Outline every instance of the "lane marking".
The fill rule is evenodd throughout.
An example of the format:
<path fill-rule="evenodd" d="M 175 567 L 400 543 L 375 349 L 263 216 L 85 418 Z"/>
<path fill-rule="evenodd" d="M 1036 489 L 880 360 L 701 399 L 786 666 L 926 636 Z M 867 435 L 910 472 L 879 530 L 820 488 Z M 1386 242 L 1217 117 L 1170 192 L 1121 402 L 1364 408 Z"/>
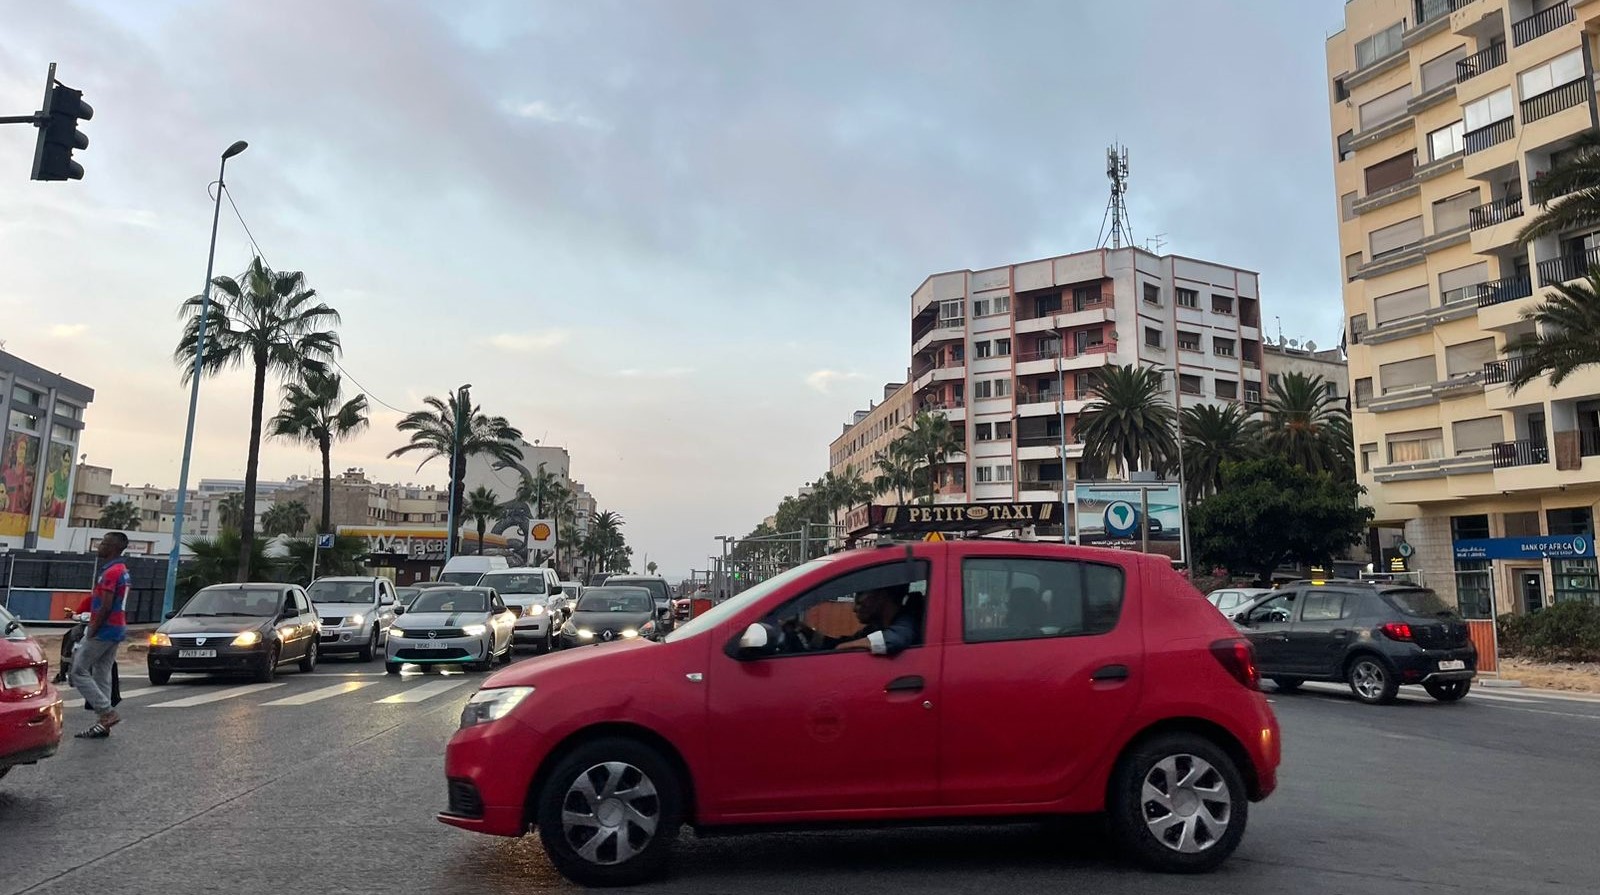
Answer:
<path fill-rule="evenodd" d="M 442 680 L 419 685 L 399 694 L 376 700 L 374 704 L 402 704 L 417 703 L 441 694 L 467 682 L 464 678 L 460 680 Z"/>
<path fill-rule="evenodd" d="M 172 692 L 170 689 L 151 687 L 122 691 L 120 698 L 124 700 L 135 698 L 157 692 Z"/>
<path fill-rule="evenodd" d="M 1505 702 L 1523 704 L 1537 704 L 1537 700 L 1520 697 L 1510 696 L 1499 694 L 1480 693 L 1476 691 L 1472 691 L 1468 697 L 1472 699 L 1490 700 L 1498 702 Z"/>
<path fill-rule="evenodd" d="M 374 685 L 377 681 L 348 681 L 343 683 L 305 692 L 263 703 L 264 706 L 299 706 L 350 693 L 366 687 Z"/>
<path fill-rule="evenodd" d="M 150 708 L 164 708 L 187 707 L 211 703 L 234 698 L 286 685 L 281 683 L 254 684 L 231 688 L 167 702 L 154 704 Z"/>

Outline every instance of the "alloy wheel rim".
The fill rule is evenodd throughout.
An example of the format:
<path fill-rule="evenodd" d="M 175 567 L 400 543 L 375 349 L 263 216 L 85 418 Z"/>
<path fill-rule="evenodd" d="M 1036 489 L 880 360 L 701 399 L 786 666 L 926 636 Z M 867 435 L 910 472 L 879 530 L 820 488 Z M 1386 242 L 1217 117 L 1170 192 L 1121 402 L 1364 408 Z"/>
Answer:
<path fill-rule="evenodd" d="M 1370 661 L 1364 661 L 1356 665 L 1353 675 L 1354 683 L 1359 694 L 1365 698 L 1372 699 L 1381 694 L 1384 686 L 1384 675 L 1382 669 Z"/>
<path fill-rule="evenodd" d="M 1141 788 L 1141 813 L 1148 830 L 1155 839 L 1170 850 L 1185 854 L 1197 854 L 1212 848 L 1223 838 L 1232 821 L 1233 795 L 1220 771 L 1205 759 L 1192 754 L 1183 753 L 1169 756 L 1153 765 L 1145 776 Z"/>
<path fill-rule="evenodd" d="M 652 843 L 660 822 L 661 804 L 655 784 L 642 770 L 626 762 L 613 761 L 596 764 L 579 774 L 569 787 L 562 800 L 561 821 L 565 841 L 584 861 L 599 865 L 619 865 L 635 857 Z"/>

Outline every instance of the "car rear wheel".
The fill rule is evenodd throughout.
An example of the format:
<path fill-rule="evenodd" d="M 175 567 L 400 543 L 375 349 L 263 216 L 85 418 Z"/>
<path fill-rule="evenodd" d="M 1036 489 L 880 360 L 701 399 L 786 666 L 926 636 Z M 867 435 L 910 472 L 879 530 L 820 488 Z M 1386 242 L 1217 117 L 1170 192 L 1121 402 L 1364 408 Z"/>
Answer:
<path fill-rule="evenodd" d="M 256 683 L 271 683 L 275 678 L 280 657 L 280 648 L 274 644 L 265 659 L 262 666 L 258 668 L 254 676 Z"/>
<path fill-rule="evenodd" d="M 682 824 L 683 787 L 673 766 L 657 750 L 633 740 L 610 737 L 582 745 L 559 761 L 538 794 L 535 815 L 540 837 L 556 869 L 573 882 L 588 886 L 615 886 L 636 884 L 658 878 L 664 873 Z"/>
<path fill-rule="evenodd" d="M 152 686 L 165 686 L 170 680 L 172 671 L 150 669 L 148 672 L 148 679 Z"/>
<path fill-rule="evenodd" d="M 377 627 L 374 627 L 371 632 L 369 640 L 360 650 L 358 654 L 359 661 L 366 662 L 373 660 L 377 653 L 379 642 L 379 631 Z"/>
<path fill-rule="evenodd" d="M 1271 679 L 1278 691 L 1282 692 L 1291 693 L 1299 689 L 1303 683 L 1302 679 L 1290 677 L 1273 677 Z"/>
<path fill-rule="evenodd" d="M 397 675 L 401 672 L 403 663 L 394 661 L 385 661 L 385 670 L 388 675 Z"/>
<path fill-rule="evenodd" d="M 1462 680 L 1458 681 L 1444 681 L 1428 682 L 1424 684 L 1424 688 L 1430 696 L 1441 702 L 1452 702 L 1459 701 L 1467 695 L 1471 687 L 1471 680 Z"/>
<path fill-rule="evenodd" d="M 319 646 L 316 640 L 312 639 L 309 645 L 306 653 L 299 662 L 298 667 L 302 673 L 309 673 L 313 672 L 317 664 L 319 655 Z"/>
<path fill-rule="evenodd" d="M 1116 841 L 1133 859 L 1150 868 L 1166 872 L 1201 872 L 1213 869 L 1235 851 L 1244 833 L 1248 812 L 1248 796 L 1241 773 L 1230 756 L 1212 741 L 1192 733 L 1171 733 L 1147 740 L 1121 759 L 1114 773 L 1108 800 L 1109 821 Z"/>
<path fill-rule="evenodd" d="M 1347 671 L 1347 680 L 1352 692 L 1359 701 L 1371 705 L 1382 705 L 1392 703 L 1398 692 L 1398 680 L 1384 661 L 1373 655 L 1360 655 L 1351 661 Z"/>

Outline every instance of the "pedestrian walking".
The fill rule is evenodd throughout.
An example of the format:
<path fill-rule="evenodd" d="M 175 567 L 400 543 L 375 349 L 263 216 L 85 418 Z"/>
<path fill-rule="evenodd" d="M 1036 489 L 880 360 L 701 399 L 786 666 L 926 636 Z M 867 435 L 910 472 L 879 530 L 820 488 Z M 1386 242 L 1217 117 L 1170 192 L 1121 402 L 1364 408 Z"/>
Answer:
<path fill-rule="evenodd" d="M 128 537 L 118 530 L 106 534 L 99 543 L 97 555 L 103 563 L 94 586 L 91 598 L 91 616 L 71 670 L 70 681 L 97 714 L 97 722 L 87 730 L 74 736 L 83 739 L 99 739 L 108 737 L 112 728 L 120 721 L 112 703 L 113 677 L 118 651 L 126 635 L 125 602 L 130 588 L 130 576 L 122 555 L 128 544 Z"/>

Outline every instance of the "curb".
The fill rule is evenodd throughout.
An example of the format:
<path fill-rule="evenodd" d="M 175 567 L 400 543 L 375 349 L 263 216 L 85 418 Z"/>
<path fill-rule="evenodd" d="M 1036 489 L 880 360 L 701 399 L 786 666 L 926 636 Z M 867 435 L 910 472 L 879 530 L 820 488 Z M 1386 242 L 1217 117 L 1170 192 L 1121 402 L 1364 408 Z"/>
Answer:
<path fill-rule="evenodd" d="M 1523 688 L 1524 684 L 1520 681 L 1512 679 L 1492 678 L 1488 678 L 1480 677 L 1475 683 L 1479 686 L 1486 688 L 1501 688 L 1506 689 Z"/>

